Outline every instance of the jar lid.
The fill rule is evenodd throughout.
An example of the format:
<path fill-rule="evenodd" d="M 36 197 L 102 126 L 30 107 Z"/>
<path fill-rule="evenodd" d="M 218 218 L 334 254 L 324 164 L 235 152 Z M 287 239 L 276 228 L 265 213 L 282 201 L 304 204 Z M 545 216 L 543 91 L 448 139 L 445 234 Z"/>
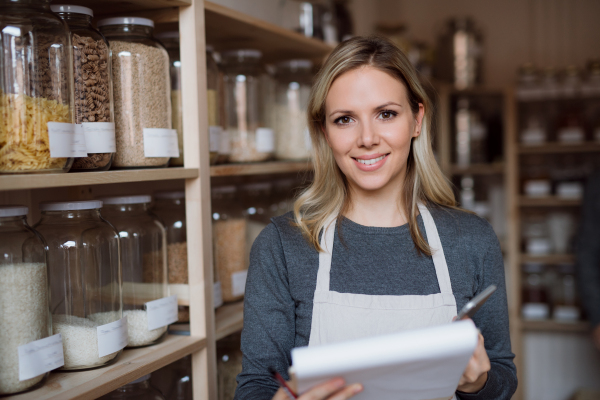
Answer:
<path fill-rule="evenodd" d="M 185 191 L 158 191 L 160 192 L 156 192 L 153 194 L 154 198 L 159 199 L 180 199 L 185 198 Z"/>
<path fill-rule="evenodd" d="M 16 205 L 12 205 L 10 206 L 0 206 L 0 217 L 6 217 L 23 216 L 28 214 L 28 207 L 24 206 Z"/>
<path fill-rule="evenodd" d="M 220 194 L 224 194 L 235 193 L 236 191 L 236 187 L 234 186 L 218 186 L 220 187 L 215 187 L 211 189 L 212 194 L 213 193 Z"/>
<path fill-rule="evenodd" d="M 152 199 L 150 195 L 133 195 L 131 196 L 120 196 L 106 197 L 101 199 L 105 204 L 110 205 L 133 204 L 141 204 L 150 203 Z"/>
<path fill-rule="evenodd" d="M 56 13 L 65 13 L 84 14 L 93 17 L 93 10 L 89 8 L 81 6 L 75 5 L 57 4 L 55 5 L 51 5 L 51 10 Z"/>
<path fill-rule="evenodd" d="M 311 69 L 313 66 L 313 62 L 307 59 L 293 59 L 295 60 L 290 60 L 282 62 L 278 64 L 277 63 L 277 67 L 282 68 L 289 68 L 294 70 L 299 69 Z"/>
<path fill-rule="evenodd" d="M 130 384 L 134 384 L 146 381 L 150 378 L 151 374 L 147 374 L 129 383 Z"/>
<path fill-rule="evenodd" d="M 234 58 L 245 59 L 243 58 L 260 59 L 262 56 L 262 52 L 258 50 L 252 49 L 241 49 L 239 50 L 232 50 L 223 52 L 222 55 L 223 58 Z"/>
<path fill-rule="evenodd" d="M 48 202 L 40 203 L 39 207 L 41 211 L 67 211 L 86 210 L 97 209 L 102 208 L 103 202 L 99 200 L 88 200 L 86 201 L 80 201 L 58 202 Z"/>
<path fill-rule="evenodd" d="M 154 22 L 150 19 L 139 17 L 115 17 L 111 18 L 107 18 L 99 21 L 97 24 L 98 27 L 110 25 L 139 25 L 143 26 L 154 27 Z"/>

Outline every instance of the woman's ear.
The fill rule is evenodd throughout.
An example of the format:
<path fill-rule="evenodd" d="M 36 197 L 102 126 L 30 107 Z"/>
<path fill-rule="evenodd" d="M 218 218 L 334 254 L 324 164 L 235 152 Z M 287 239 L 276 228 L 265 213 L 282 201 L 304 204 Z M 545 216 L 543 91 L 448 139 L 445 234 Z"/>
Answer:
<path fill-rule="evenodd" d="M 412 136 L 414 138 L 418 137 L 421 133 L 422 128 L 422 124 L 425 110 L 424 109 L 424 105 L 421 103 L 419 103 L 419 110 L 416 116 L 415 123 L 416 121 L 415 128 L 415 129 Z"/>

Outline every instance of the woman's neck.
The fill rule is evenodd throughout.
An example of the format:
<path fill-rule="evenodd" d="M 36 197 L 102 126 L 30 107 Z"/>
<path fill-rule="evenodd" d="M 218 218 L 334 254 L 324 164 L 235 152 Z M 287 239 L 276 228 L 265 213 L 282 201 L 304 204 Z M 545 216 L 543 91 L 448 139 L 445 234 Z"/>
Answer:
<path fill-rule="evenodd" d="M 375 191 L 366 191 L 350 186 L 351 195 L 350 198 L 351 202 L 344 216 L 361 225 L 377 227 L 394 227 L 406 224 L 407 220 L 404 214 L 401 194 L 402 190 L 402 186 L 397 186 L 385 187 Z"/>

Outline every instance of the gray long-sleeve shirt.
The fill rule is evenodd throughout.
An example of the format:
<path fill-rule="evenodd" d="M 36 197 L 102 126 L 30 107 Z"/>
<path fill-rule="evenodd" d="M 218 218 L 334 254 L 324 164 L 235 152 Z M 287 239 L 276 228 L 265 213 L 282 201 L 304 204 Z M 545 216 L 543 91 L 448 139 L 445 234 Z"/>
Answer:
<path fill-rule="evenodd" d="M 273 219 L 256 240 L 252 248 L 246 290 L 242 338 L 243 370 L 238 376 L 237 400 L 270 400 L 278 387 L 268 374 L 268 367 L 274 367 L 287 378 L 287 370 L 291 363 L 291 348 L 308 345 L 311 327 L 313 300 L 319 264 L 318 253 L 302 236 L 300 230 L 291 223 L 293 216 L 289 213 Z M 498 285 L 498 290 L 475 315 L 474 321 L 481 330 L 491 365 L 486 386 L 476 394 L 457 393 L 461 399 L 510 399 L 517 386 L 516 370 L 510 343 L 503 260 L 498 241 L 490 225 L 484 220 L 468 213 L 442 208 L 430 208 L 444 249 L 454 295 L 459 309 L 470 299 L 491 284 Z M 407 225 L 388 228 L 363 226 L 342 218 L 340 229 L 342 234 L 336 229 L 330 276 L 330 290 L 338 292 L 373 295 L 426 295 L 440 292 L 432 257 L 417 254 Z M 421 231 L 426 234 L 420 215 L 418 221 Z"/>

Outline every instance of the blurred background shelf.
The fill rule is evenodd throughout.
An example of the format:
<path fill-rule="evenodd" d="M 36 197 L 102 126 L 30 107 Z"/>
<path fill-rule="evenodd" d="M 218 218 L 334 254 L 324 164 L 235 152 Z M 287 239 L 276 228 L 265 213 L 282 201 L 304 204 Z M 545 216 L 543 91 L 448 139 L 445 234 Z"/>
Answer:
<path fill-rule="evenodd" d="M 504 173 L 504 163 L 492 163 L 490 164 L 477 164 L 471 165 L 467 167 L 463 167 L 456 165 L 451 165 L 450 170 L 451 175 L 489 175 L 500 174 Z"/>
<path fill-rule="evenodd" d="M 210 174 L 213 177 L 230 176 L 255 175 L 289 173 L 307 171 L 312 169 L 312 164 L 308 161 L 293 162 L 281 161 L 275 161 L 271 162 L 238 164 L 227 164 L 212 166 L 210 168 Z"/>
<path fill-rule="evenodd" d="M 583 203 L 581 199 L 566 199 L 553 196 L 544 197 L 536 198 L 521 196 L 519 199 L 519 204 L 524 207 L 570 207 L 579 206 Z"/>
<path fill-rule="evenodd" d="M 520 254 L 520 263 L 541 263 L 550 265 L 554 265 L 564 263 L 575 263 L 575 256 L 571 254 L 562 254 L 540 255 L 536 255 Z"/>
<path fill-rule="evenodd" d="M 521 154 L 549 154 L 572 153 L 593 153 L 600 152 L 600 143 L 594 142 L 587 142 L 589 143 L 575 144 L 553 143 L 549 143 L 542 145 L 530 146 L 518 145 L 518 151 Z"/>
<path fill-rule="evenodd" d="M 552 320 L 536 321 L 531 321 L 523 320 L 521 323 L 522 329 L 525 331 L 538 332 L 565 332 L 584 333 L 589 331 L 590 329 L 589 323 L 587 321 L 567 322 L 557 322 Z"/>

